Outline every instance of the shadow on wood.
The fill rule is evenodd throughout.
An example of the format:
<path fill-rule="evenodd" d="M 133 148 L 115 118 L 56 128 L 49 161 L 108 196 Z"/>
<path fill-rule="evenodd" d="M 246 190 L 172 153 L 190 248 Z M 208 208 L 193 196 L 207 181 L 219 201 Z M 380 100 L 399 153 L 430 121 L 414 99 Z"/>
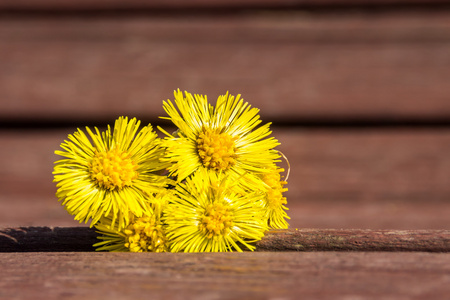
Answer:
<path fill-rule="evenodd" d="M 412 251 L 435 252 L 450 252 L 450 230 L 416 230 L 412 231 L 366 230 L 303 229 L 301 230 L 276 230 L 268 232 L 264 238 L 256 244 L 256 251 Z M 97 242 L 95 229 L 86 227 L 69 227 L 65 228 L 57 227 L 20 227 L 18 228 L 6 228 L 0 229 L 0 252 L 69 252 L 94 251 L 92 245 Z"/>

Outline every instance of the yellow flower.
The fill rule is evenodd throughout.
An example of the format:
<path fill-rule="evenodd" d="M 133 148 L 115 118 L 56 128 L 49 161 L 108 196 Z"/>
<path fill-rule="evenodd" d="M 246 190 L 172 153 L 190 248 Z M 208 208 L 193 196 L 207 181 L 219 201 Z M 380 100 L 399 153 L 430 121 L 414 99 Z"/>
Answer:
<path fill-rule="evenodd" d="M 57 184 L 58 190 L 56 194 L 68 212 L 74 216 L 75 220 L 87 222 L 91 219 L 91 228 L 103 216 L 112 216 L 111 225 L 118 219 L 118 227 L 122 229 L 129 220 L 130 213 L 138 217 L 142 217 L 146 207 L 146 198 L 152 193 L 157 192 L 168 183 L 167 177 L 155 174 L 168 166 L 160 161 L 163 151 L 160 145 L 160 141 L 150 125 L 143 127 L 138 133 L 140 122 L 134 118 L 128 121 L 128 117 L 121 117 L 116 120 L 112 133 L 109 125 L 106 131 L 100 133 L 96 127 L 94 133 L 86 126 L 89 137 L 80 129 L 73 134 L 68 136 L 69 141 L 65 140 L 61 145 L 64 151 L 55 151 L 56 154 L 65 158 L 55 162 L 54 173 L 54 180 Z"/>
<path fill-rule="evenodd" d="M 264 185 L 256 174 L 267 172 L 267 167 L 279 158 L 277 151 L 273 150 L 280 143 L 272 137 L 266 138 L 271 134 L 270 123 L 257 127 L 261 122 L 258 114 L 259 110 L 252 107 L 238 97 L 227 95 L 219 96 L 215 108 L 208 103 L 206 96 L 197 95 L 193 96 L 186 91 L 184 98 L 182 91 L 174 91 L 175 105 L 169 100 L 163 102 L 163 106 L 169 117 L 165 119 L 171 120 L 178 128 L 177 132 L 172 135 L 161 129 L 167 136 L 163 142 L 166 149 L 165 160 L 173 164 L 169 167 L 170 175 L 177 176 L 178 182 L 183 180 L 198 170 L 204 169 L 212 173 L 223 173 L 235 179 L 244 175 L 243 184 L 251 188 L 264 189 Z"/>
<path fill-rule="evenodd" d="M 160 220 L 160 211 L 157 211 L 148 206 L 142 217 L 138 217 L 131 215 L 129 219 L 129 223 L 123 228 L 119 230 L 110 227 L 111 221 L 111 217 L 104 217 L 95 225 L 97 232 L 101 234 L 98 239 L 103 240 L 93 245 L 94 247 L 98 247 L 95 251 L 126 252 L 168 252 L 168 244 L 163 225 Z"/>
<path fill-rule="evenodd" d="M 290 226 L 285 219 L 290 219 L 287 214 L 285 210 L 289 209 L 285 206 L 287 203 L 287 199 L 283 196 L 283 192 L 286 192 L 288 189 L 284 187 L 288 182 L 282 180 L 280 173 L 285 171 L 283 168 L 278 168 L 275 164 L 271 172 L 262 175 L 263 180 L 270 188 L 266 191 L 264 201 L 265 206 L 267 210 L 268 216 L 268 223 L 271 228 L 278 229 L 286 229 Z"/>
<path fill-rule="evenodd" d="M 242 195 L 233 189 L 234 182 L 228 178 L 204 171 L 195 172 L 192 177 L 187 178 L 184 183 L 179 183 L 175 189 L 176 197 L 171 198 L 163 214 L 163 221 L 166 225 L 166 232 L 172 252 L 209 252 L 242 251 L 241 246 L 253 251 L 255 247 L 251 244 L 261 239 L 268 228 L 266 214 L 261 199 L 261 193 L 249 193 Z"/>

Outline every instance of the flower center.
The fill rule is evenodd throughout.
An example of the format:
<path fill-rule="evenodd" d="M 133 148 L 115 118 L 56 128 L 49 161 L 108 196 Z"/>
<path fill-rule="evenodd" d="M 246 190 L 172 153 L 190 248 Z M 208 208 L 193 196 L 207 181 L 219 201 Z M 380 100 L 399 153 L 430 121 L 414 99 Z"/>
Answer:
<path fill-rule="evenodd" d="M 161 224 L 151 217 L 142 217 L 137 219 L 131 224 L 123 231 L 126 237 L 125 247 L 129 248 L 131 252 L 165 252 L 168 250 L 166 238 Z"/>
<path fill-rule="evenodd" d="M 137 166 L 129 157 L 129 154 L 116 149 L 105 152 L 96 152 L 89 166 L 91 179 L 95 181 L 100 187 L 112 190 L 116 188 L 122 189 L 124 186 L 128 186 L 132 184 L 132 181 L 138 177 L 138 172 L 136 172 Z"/>
<path fill-rule="evenodd" d="M 198 153 L 202 162 L 203 166 L 217 170 L 226 170 L 235 164 L 235 159 L 236 159 L 234 139 L 227 133 L 222 133 L 217 129 L 204 128 L 202 132 L 198 136 L 196 141 Z"/>
<path fill-rule="evenodd" d="M 232 213 L 228 210 L 226 206 L 220 203 L 209 204 L 206 210 L 199 226 L 201 231 L 210 239 L 221 235 L 225 235 L 229 233 L 230 229 L 233 225 L 233 217 Z"/>
<path fill-rule="evenodd" d="M 263 175 L 263 181 L 271 188 L 267 192 L 267 204 L 269 208 L 274 209 L 286 204 L 287 204 L 287 199 L 281 194 L 289 189 L 283 187 L 288 183 L 285 181 L 281 181 L 281 177 L 279 173 L 285 171 L 282 169 L 278 169 L 280 170 Z"/>

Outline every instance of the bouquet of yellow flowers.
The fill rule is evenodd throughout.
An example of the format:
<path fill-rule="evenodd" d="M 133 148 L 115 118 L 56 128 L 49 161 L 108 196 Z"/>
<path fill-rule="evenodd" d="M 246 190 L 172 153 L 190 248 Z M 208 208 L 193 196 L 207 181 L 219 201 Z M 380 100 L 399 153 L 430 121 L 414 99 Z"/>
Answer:
<path fill-rule="evenodd" d="M 55 162 L 54 177 L 58 189 L 56 195 L 74 219 L 95 226 L 100 241 L 93 246 L 100 251 L 163 252 L 214 252 L 254 250 L 254 243 L 261 239 L 270 228 L 281 229 L 288 228 L 287 201 L 283 194 L 287 183 L 281 174 L 284 170 L 277 165 L 282 155 L 274 148 L 280 144 L 271 136 L 270 123 L 260 126 L 259 110 L 252 107 L 241 99 L 227 94 L 220 96 L 214 106 L 208 103 L 207 97 L 177 90 L 174 94 L 174 101 L 162 101 L 169 120 L 178 128 L 172 134 L 159 127 L 166 137 L 160 138 L 150 124 L 141 128 L 139 120 L 121 117 L 116 120 L 113 129 L 109 125 L 104 132 L 86 127 L 87 134 L 79 129 L 60 145 L 62 149 L 54 152 L 63 158 Z"/>

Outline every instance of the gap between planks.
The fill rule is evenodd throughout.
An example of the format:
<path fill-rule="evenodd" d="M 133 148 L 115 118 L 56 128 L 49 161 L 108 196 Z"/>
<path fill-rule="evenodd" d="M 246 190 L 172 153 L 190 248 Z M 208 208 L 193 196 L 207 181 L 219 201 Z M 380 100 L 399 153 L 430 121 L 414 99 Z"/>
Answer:
<path fill-rule="evenodd" d="M 267 233 L 263 239 L 256 244 L 256 251 L 389 251 L 393 252 L 402 251 L 443 252 L 450 252 L 450 230 L 371 230 L 355 229 L 349 230 L 339 229 L 291 229 L 287 230 L 274 230 Z M 14 228 L 0 228 L 0 252 L 69 252 L 94 251 L 92 245 L 98 241 L 95 229 L 86 227 L 16 227 Z"/>

